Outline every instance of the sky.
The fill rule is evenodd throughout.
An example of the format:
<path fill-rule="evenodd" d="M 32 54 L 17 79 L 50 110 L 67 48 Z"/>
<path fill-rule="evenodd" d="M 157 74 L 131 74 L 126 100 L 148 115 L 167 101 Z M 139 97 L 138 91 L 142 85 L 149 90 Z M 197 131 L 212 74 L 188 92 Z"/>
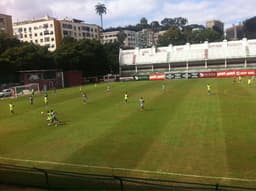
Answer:
<path fill-rule="evenodd" d="M 256 0 L 0 0 L 0 13 L 12 15 L 14 22 L 41 17 L 48 15 L 57 18 L 74 18 L 83 20 L 87 23 L 100 25 L 100 18 L 95 11 L 95 5 L 98 3 L 104 3 L 107 9 L 107 14 L 103 16 L 104 28 L 122 26 L 139 23 L 139 22 L 142 17 L 146 17 L 149 23 L 153 21 L 159 21 L 159 23 L 165 18 L 183 17 L 188 19 L 189 24 L 201 24 L 205 25 L 206 21 L 214 19 L 220 20 L 225 23 L 225 28 L 232 26 L 232 24 L 236 24 L 256 15 L 255 10 Z"/>

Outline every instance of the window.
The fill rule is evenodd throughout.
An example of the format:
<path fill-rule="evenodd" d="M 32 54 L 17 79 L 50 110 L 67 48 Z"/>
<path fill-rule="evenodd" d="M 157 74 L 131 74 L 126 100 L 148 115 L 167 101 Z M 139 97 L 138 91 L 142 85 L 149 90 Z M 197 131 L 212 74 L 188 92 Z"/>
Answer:
<path fill-rule="evenodd" d="M 93 32 L 93 28 L 91 28 L 91 32 Z"/>
<path fill-rule="evenodd" d="M 0 23 L 4 24 L 4 18 L 0 18 Z"/>
<path fill-rule="evenodd" d="M 23 31 L 23 28 L 19 28 L 18 31 L 21 32 Z"/>
<path fill-rule="evenodd" d="M 50 28 L 54 27 L 53 26 L 53 24 L 50 24 Z"/>
<path fill-rule="evenodd" d="M 50 40 L 50 38 L 48 37 L 46 37 L 44 38 L 45 42 L 49 42 Z"/>
<path fill-rule="evenodd" d="M 54 38 L 51 38 L 51 41 L 54 41 Z"/>
<path fill-rule="evenodd" d="M 80 27 L 78 27 L 78 30 L 80 30 Z"/>
<path fill-rule="evenodd" d="M 53 31 L 51 31 L 50 33 L 52 36 L 53 32 Z"/>
<path fill-rule="evenodd" d="M 26 28 L 24 28 L 24 32 L 26 32 Z"/>
<path fill-rule="evenodd" d="M 52 48 L 54 48 L 55 47 L 54 43 L 51 47 Z"/>
<path fill-rule="evenodd" d="M 25 33 L 24 38 L 27 38 L 27 35 Z"/>
<path fill-rule="evenodd" d="M 35 40 L 35 43 L 38 43 L 38 40 Z"/>
<path fill-rule="evenodd" d="M 32 28 L 30 26 L 29 28 L 29 32 L 31 32 Z"/>
<path fill-rule="evenodd" d="M 35 30 L 37 30 L 39 28 L 35 26 L 34 29 Z"/>
<path fill-rule="evenodd" d="M 45 32 L 44 30 L 44 35 L 49 35 L 49 31 L 47 29 Z"/>
<path fill-rule="evenodd" d="M 40 32 L 40 36 L 44 35 L 42 34 L 44 33 Z"/>
<path fill-rule="evenodd" d="M 72 29 L 72 25 L 70 24 L 62 24 L 62 27 L 68 29 Z"/>
<path fill-rule="evenodd" d="M 35 33 L 34 36 L 37 37 L 37 33 Z"/>
<path fill-rule="evenodd" d="M 82 30 L 85 31 L 89 31 L 91 29 L 88 27 L 82 26 Z"/>
<path fill-rule="evenodd" d="M 43 41 L 43 39 L 40 39 L 41 44 Z"/>
<path fill-rule="evenodd" d="M 43 24 L 43 28 L 48 28 L 48 24 Z"/>

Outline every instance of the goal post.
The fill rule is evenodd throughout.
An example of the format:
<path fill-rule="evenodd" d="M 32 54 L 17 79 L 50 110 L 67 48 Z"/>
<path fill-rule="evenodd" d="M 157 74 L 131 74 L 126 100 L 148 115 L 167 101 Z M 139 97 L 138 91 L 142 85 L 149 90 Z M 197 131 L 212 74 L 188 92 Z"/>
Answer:
<path fill-rule="evenodd" d="M 32 90 L 34 90 L 35 93 L 40 93 L 40 91 L 39 84 L 37 83 L 33 83 L 29 84 L 18 86 L 13 87 L 15 96 L 17 97 L 19 96 L 28 95 L 32 94 Z"/>

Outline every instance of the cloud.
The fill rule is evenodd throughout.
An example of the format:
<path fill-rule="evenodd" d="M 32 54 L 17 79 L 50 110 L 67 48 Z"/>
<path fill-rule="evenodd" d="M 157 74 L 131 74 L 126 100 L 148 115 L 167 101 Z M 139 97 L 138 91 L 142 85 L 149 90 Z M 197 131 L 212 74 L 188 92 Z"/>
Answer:
<path fill-rule="evenodd" d="M 15 0 L 0 0 L 0 12 L 12 15 L 14 21 L 34 18 L 49 15 L 57 18 L 61 18 L 65 17 L 81 19 L 88 23 L 92 23 L 99 24 L 100 22 L 99 16 L 95 13 L 95 5 L 99 2 L 104 3 L 107 8 L 107 14 L 103 15 L 105 27 L 125 25 L 138 23 L 141 17 L 146 17 L 149 21 L 156 20 L 160 21 L 166 17 L 177 17 L 181 16 L 187 18 L 190 23 L 205 24 L 207 20 L 218 19 L 225 22 L 226 26 L 236 23 L 250 17 L 254 16 L 254 5 L 256 4 L 256 0 L 232 0 L 234 1 L 226 0 L 146 0 L 100 0 L 98 1 L 92 0 Z"/>

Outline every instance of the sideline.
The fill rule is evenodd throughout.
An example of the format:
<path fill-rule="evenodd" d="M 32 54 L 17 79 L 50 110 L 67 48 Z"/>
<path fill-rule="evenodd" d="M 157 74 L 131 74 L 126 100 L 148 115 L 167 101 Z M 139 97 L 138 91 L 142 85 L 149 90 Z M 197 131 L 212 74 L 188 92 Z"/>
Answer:
<path fill-rule="evenodd" d="M 171 172 L 157 171 L 143 170 L 137 169 L 119 168 L 103 166 L 99 166 L 80 164 L 76 164 L 59 162 L 45 161 L 30 160 L 24 159 L 17 159 L 5 157 L 1 157 L 0 155 L 0 160 L 14 161 L 21 162 L 28 162 L 42 164 L 46 164 L 57 165 L 75 167 L 79 167 L 88 168 L 101 169 L 112 170 L 117 170 L 129 172 L 146 173 L 151 174 L 170 175 L 178 176 L 183 177 L 206 178 L 204 179 L 216 179 L 229 180 L 247 182 L 256 182 L 256 179 L 252 179 L 236 178 L 228 177 L 208 176 L 191 174 L 175 173 Z"/>

